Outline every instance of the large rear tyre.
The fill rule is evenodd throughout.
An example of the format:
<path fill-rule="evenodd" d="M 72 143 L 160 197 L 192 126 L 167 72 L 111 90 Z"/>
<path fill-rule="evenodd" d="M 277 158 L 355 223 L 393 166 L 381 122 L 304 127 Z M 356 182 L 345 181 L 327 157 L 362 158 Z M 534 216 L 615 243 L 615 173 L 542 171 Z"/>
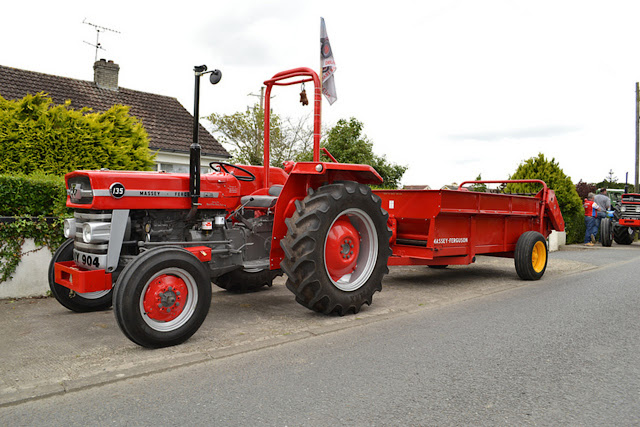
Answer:
<path fill-rule="evenodd" d="M 622 245 L 630 245 L 633 241 L 634 235 L 634 231 L 632 228 L 623 226 L 616 224 L 613 229 L 613 237 L 616 243 Z"/>
<path fill-rule="evenodd" d="M 222 275 L 212 280 L 214 283 L 221 288 L 233 293 L 246 293 L 256 291 L 265 286 L 271 287 L 274 278 L 283 273 L 279 270 L 270 270 L 248 271 L 241 268 Z"/>
<path fill-rule="evenodd" d="M 529 231 L 522 234 L 517 241 L 515 250 L 514 259 L 516 271 L 519 277 L 524 280 L 539 280 L 543 275 L 546 269 L 548 258 L 548 254 L 546 240 L 541 233 L 533 231 Z"/>
<path fill-rule="evenodd" d="M 613 226 L 611 218 L 607 217 L 602 219 L 600 227 L 600 239 L 603 247 L 611 247 L 613 240 Z"/>
<path fill-rule="evenodd" d="M 112 306 L 112 290 L 101 291 L 85 293 L 78 293 L 55 282 L 55 262 L 73 261 L 73 239 L 68 239 L 56 250 L 49 265 L 48 276 L 49 286 L 52 294 L 61 305 L 70 310 L 76 312 L 88 312 L 105 310 Z"/>
<path fill-rule="evenodd" d="M 211 286 L 208 272 L 200 261 L 188 251 L 173 247 L 160 247 L 141 254 L 125 267 L 119 277 L 114 290 L 114 313 L 119 327 L 130 340 L 143 347 L 156 348 L 180 344 L 192 336 L 202 324 L 208 313 L 211 301 Z"/>
<path fill-rule="evenodd" d="M 391 253 L 389 242 L 391 234 L 387 226 L 388 214 L 381 208 L 381 200 L 368 186 L 350 181 L 343 181 L 320 187 L 317 192 L 311 192 L 303 201 L 296 201 L 296 211 L 286 222 L 289 231 L 280 244 L 286 256 L 280 265 L 288 277 L 287 288 L 295 294 L 297 302 L 312 310 L 326 314 L 335 313 L 342 315 L 350 312 L 357 313 L 363 304 L 371 304 L 374 292 L 381 290 L 382 277 L 388 272 L 387 261 Z"/>

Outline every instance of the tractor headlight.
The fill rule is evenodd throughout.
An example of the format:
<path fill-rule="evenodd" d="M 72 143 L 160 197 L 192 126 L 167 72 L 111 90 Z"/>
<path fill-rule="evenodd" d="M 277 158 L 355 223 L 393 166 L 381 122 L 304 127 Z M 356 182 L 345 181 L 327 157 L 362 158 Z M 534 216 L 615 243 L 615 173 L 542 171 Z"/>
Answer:
<path fill-rule="evenodd" d="M 75 236 L 76 228 L 75 220 L 76 219 L 70 218 L 64 220 L 63 225 L 63 233 L 66 239 L 67 238 L 71 238 Z"/>
<path fill-rule="evenodd" d="M 90 222 L 84 224 L 82 228 L 82 235 L 84 243 L 89 243 L 108 242 L 110 234 L 110 223 L 100 222 Z"/>
<path fill-rule="evenodd" d="M 626 212 L 626 206 L 622 206 L 620 209 L 621 212 Z"/>

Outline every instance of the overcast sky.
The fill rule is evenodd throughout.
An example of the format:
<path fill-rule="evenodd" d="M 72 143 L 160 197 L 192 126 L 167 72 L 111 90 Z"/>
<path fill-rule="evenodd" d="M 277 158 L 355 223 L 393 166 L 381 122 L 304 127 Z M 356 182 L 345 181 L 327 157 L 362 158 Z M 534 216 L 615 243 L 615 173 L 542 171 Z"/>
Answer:
<path fill-rule="evenodd" d="M 280 71 L 302 66 L 318 69 L 320 17 L 324 17 L 338 69 L 335 76 L 338 101 L 331 106 L 323 102 L 323 124 L 330 127 L 341 118 L 355 117 L 362 122 L 376 153 L 386 155 L 390 161 L 409 166 L 403 184 L 428 184 L 433 188 L 474 178 L 480 173 L 484 179 L 506 179 L 522 161 L 541 153 L 556 160 L 573 181 L 600 182 L 612 168 L 619 181 L 635 179 L 635 82 L 640 80 L 640 1 L 544 0 L 436 0 L 379 2 L 365 1 L 246 0 L 229 2 L 47 1 L 4 2 L 0 32 L 0 65 L 92 81 L 95 49 L 83 42 L 96 43 L 96 31 L 83 20 L 121 32 L 101 32 L 99 57 L 119 63 L 121 87 L 176 97 L 189 111 L 193 110 L 193 65 L 205 64 L 223 71 L 222 81 L 215 87 L 202 80 L 200 114 L 241 112 L 258 100 L 249 93 L 259 93 L 263 81 Z M 275 88 L 274 111 L 282 115 L 294 117 L 309 114 L 311 107 L 301 107 L 297 88 Z"/>

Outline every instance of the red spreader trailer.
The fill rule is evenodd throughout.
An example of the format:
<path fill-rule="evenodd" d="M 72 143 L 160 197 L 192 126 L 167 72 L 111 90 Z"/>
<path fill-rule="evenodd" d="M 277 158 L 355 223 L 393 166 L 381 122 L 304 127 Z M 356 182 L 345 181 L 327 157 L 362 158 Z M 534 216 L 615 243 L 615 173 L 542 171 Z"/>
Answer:
<path fill-rule="evenodd" d="M 552 230 L 564 231 L 564 222 L 554 193 L 542 180 L 508 180 L 504 181 L 465 181 L 455 190 L 377 190 L 373 192 L 382 199 L 382 206 L 389 214 L 389 222 L 392 233 L 391 244 L 392 254 L 388 261 L 388 265 L 427 265 L 433 267 L 474 263 L 477 254 L 514 258 L 517 273 L 523 280 L 538 280 L 545 272 L 547 261 L 547 248 L 546 239 Z M 466 190 L 463 186 L 470 183 L 496 184 L 501 183 L 539 183 L 542 189 L 533 197 L 520 195 L 473 192 Z"/>
<path fill-rule="evenodd" d="M 211 162 L 212 172 L 202 175 L 197 125 L 199 77 L 210 72 L 212 84 L 220 81 L 221 73 L 199 65 L 195 70 L 194 141 L 190 148 L 190 173 L 181 174 L 160 172 L 76 171 L 66 175 L 67 206 L 74 209 L 74 217 L 64 221 L 67 240 L 54 254 L 49 269 L 49 283 L 53 295 L 64 307 L 77 312 L 104 310 L 112 306 L 119 327 L 130 340 L 144 347 L 163 347 L 182 343 L 198 330 L 211 308 L 211 282 L 232 293 L 251 292 L 270 285 L 275 276 L 287 274 L 286 285 L 301 305 L 323 314 L 357 313 L 364 304 L 370 305 L 390 265 L 418 265 L 441 266 L 472 263 L 478 254 L 514 257 L 517 273 L 524 279 L 538 279 L 544 274 L 547 260 L 546 238 L 552 229 L 563 230 L 564 225 L 554 192 L 540 180 L 541 191 L 533 197 L 469 192 L 464 189 L 428 191 L 372 190 L 370 185 L 382 185 L 382 178 L 371 166 L 339 163 L 324 149 L 329 162 L 320 161 L 321 88 L 318 74 L 306 67 L 280 72 L 265 82 L 264 166 Z M 286 162 L 284 170 L 270 165 L 270 93 L 275 86 L 297 85 L 310 82 L 314 87 L 314 145 L 312 162 Z"/>

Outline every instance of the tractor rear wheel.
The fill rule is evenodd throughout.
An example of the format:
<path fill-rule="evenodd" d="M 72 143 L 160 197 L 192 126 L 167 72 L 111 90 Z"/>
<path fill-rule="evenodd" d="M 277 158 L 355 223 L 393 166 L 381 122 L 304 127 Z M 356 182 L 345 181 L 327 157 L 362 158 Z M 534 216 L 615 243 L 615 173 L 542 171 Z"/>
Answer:
<path fill-rule="evenodd" d="M 546 269 L 548 258 L 548 254 L 546 240 L 541 233 L 533 231 L 529 231 L 522 234 L 517 241 L 515 250 L 514 259 L 517 275 L 524 280 L 537 280 L 542 277 Z"/>
<path fill-rule="evenodd" d="M 613 226 L 611 218 L 606 217 L 602 219 L 600 229 L 600 236 L 601 242 L 603 247 L 609 247 L 612 245 L 613 237 Z"/>
<path fill-rule="evenodd" d="M 249 271 L 241 268 L 224 274 L 212 280 L 214 283 L 221 288 L 233 293 L 245 293 L 257 291 L 264 286 L 271 287 L 274 278 L 282 274 L 281 270 L 267 270 Z"/>
<path fill-rule="evenodd" d="M 280 265 L 288 277 L 287 288 L 295 294 L 297 302 L 312 310 L 326 314 L 336 313 L 342 315 L 350 312 L 357 313 L 363 304 L 371 304 L 374 292 L 381 290 L 382 277 L 388 272 L 387 261 L 391 253 L 389 242 L 391 234 L 387 226 L 388 214 L 381 208 L 381 199 L 366 185 L 350 181 L 342 181 L 320 187 L 316 192 L 311 191 L 304 200 L 295 202 L 296 210 L 292 216 L 285 221 L 288 227 L 288 233 L 280 243 L 286 256 Z"/>
<path fill-rule="evenodd" d="M 613 237 L 616 243 L 622 245 L 630 245 L 633 241 L 634 235 L 634 231 L 632 228 L 623 226 L 616 224 L 613 229 Z"/>
<path fill-rule="evenodd" d="M 70 310 L 76 312 L 88 312 L 105 310 L 112 306 L 112 290 L 83 293 L 78 293 L 55 282 L 55 263 L 65 261 L 73 261 L 73 239 L 68 239 L 56 250 L 49 265 L 48 276 L 49 286 L 52 294 L 61 305 Z"/>
<path fill-rule="evenodd" d="M 124 268 L 116 283 L 113 300 L 115 317 L 120 328 L 127 337 L 138 345 L 151 348 L 166 347 L 182 343 L 196 332 L 207 316 L 211 301 L 211 287 L 209 275 L 202 263 L 193 255 L 187 251 L 176 247 L 162 247 L 150 250 L 140 255 Z"/>

